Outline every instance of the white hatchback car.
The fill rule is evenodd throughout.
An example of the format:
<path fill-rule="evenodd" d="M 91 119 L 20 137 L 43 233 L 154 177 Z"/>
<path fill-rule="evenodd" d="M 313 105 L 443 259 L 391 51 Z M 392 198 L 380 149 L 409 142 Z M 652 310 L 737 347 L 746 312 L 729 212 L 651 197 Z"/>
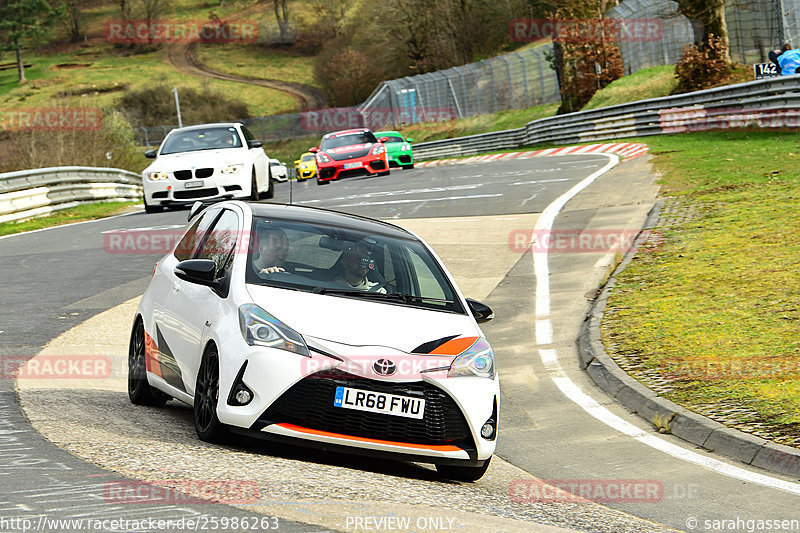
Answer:
<path fill-rule="evenodd" d="M 156 160 L 143 171 L 144 206 L 147 213 L 157 212 L 166 207 L 192 204 L 198 200 L 220 200 L 238 198 L 257 200 L 274 197 L 274 187 L 268 158 L 262 147 L 261 141 L 255 139 L 251 132 L 240 123 L 215 123 L 172 129 L 157 150 L 148 150 L 145 155 Z"/>
<path fill-rule="evenodd" d="M 284 163 L 281 162 L 277 159 L 270 159 L 270 172 L 273 179 L 280 182 L 284 182 L 288 181 L 288 172 L 287 168 Z"/>
<path fill-rule="evenodd" d="M 171 253 L 160 259 L 135 316 L 130 340 L 128 384 L 130 400 L 135 404 L 162 405 L 172 397 L 193 406 L 197 435 L 203 440 L 215 440 L 228 431 L 351 453 L 384 456 L 395 459 L 434 463 L 442 477 L 474 481 L 484 475 L 496 446 L 500 391 L 493 351 L 477 324 L 493 317 L 490 307 L 464 297 L 435 253 L 416 235 L 398 226 L 352 215 L 305 207 L 228 201 L 205 207 L 197 203 L 190 214 L 191 225 Z"/>

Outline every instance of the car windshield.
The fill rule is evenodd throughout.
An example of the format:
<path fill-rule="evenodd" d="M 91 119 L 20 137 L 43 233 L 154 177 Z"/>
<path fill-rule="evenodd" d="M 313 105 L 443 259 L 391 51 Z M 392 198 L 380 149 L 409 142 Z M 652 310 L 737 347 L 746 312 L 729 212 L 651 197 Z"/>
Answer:
<path fill-rule="evenodd" d="M 373 133 L 369 131 L 339 135 L 323 138 L 320 149 L 324 151 L 332 148 L 371 143 L 376 143 L 377 141 Z"/>
<path fill-rule="evenodd" d="M 270 166 L 281 166 L 281 163 L 277 161 L 271 161 L 270 164 Z"/>
<path fill-rule="evenodd" d="M 303 157 L 302 155 L 301 161 L 304 162 L 312 161 L 316 158 L 315 157 L 314 155 L 304 155 Z"/>
<path fill-rule="evenodd" d="M 402 305 L 450 312 L 465 313 L 455 291 L 438 262 L 423 244 L 413 237 L 404 238 L 346 228 L 302 222 L 254 217 L 248 255 L 246 279 L 247 283 L 323 294 L 332 297 L 354 298 L 395 305 Z M 281 249 L 280 253 L 273 254 L 272 246 Z"/>
<path fill-rule="evenodd" d="M 215 127 L 217 128 L 199 129 L 194 129 L 186 131 L 177 131 L 172 133 L 166 140 L 161 150 L 160 155 L 170 154 L 194 151 L 233 148 L 242 148 L 242 143 L 236 128 L 232 127 Z"/>
<path fill-rule="evenodd" d="M 379 139 L 383 137 L 387 137 L 389 139 L 385 142 L 396 143 L 404 143 L 407 141 L 403 137 L 398 134 L 400 133 L 392 132 L 385 132 L 381 133 L 379 132 L 374 135 Z"/>

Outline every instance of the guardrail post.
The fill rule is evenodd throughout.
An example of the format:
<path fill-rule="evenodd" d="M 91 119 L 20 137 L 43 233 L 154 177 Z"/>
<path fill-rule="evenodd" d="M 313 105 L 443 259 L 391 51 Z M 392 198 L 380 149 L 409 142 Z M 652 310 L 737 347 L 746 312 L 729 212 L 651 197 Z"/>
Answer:
<path fill-rule="evenodd" d="M 521 63 L 525 94 L 526 96 L 527 108 L 531 107 L 531 102 L 528 84 L 526 66 L 524 57 L 517 52 L 514 52 L 514 55 L 518 57 Z"/>
<path fill-rule="evenodd" d="M 492 95 L 493 99 L 493 112 L 497 112 L 497 98 L 495 80 L 493 68 L 491 65 L 484 60 L 479 61 L 486 66 L 489 70 L 491 82 Z"/>

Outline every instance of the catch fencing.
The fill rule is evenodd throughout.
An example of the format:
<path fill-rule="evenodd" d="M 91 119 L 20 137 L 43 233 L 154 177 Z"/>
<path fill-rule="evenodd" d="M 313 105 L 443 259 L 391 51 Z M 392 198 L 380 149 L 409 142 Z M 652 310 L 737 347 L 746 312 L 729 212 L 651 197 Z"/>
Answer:
<path fill-rule="evenodd" d="M 732 60 L 746 65 L 768 61 L 769 50 L 779 49 L 786 41 L 800 48 L 800 0 L 727 0 L 724 9 Z M 683 48 L 696 40 L 691 21 L 678 12 L 678 3 L 671 0 L 624 0 L 607 12 L 607 17 L 624 21 L 641 20 L 658 20 L 663 30 L 661 39 L 638 42 L 622 40 L 618 43 L 622 54 L 626 75 L 646 67 L 675 64 L 679 59 Z"/>

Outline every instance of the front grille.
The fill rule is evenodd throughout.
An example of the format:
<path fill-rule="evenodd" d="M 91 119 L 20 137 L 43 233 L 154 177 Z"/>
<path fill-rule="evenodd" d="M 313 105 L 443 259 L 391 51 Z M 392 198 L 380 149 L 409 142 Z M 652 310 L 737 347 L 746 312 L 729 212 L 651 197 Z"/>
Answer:
<path fill-rule="evenodd" d="M 211 168 L 200 168 L 195 170 L 195 177 L 200 179 L 207 178 L 213 175 L 215 169 Z"/>
<path fill-rule="evenodd" d="M 152 194 L 153 198 L 167 198 L 168 196 L 168 191 L 159 191 Z"/>
<path fill-rule="evenodd" d="M 356 151 L 343 153 L 337 153 L 325 152 L 331 159 L 338 161 L 360 158 L 366 155 L 372 148 L 372 144 L 368 148 Z"/>
<path fill-rule="evenodd" d="M 330 370 L 312 375 L 295 384 L 264 412 L 253 428 L 258 429 L 273 423 L 288 423 L 312 429 L 355 436 L 400 442 L 433 445 L 451 444 L 470 449 L 474 447 L 465 418 L 452 398 L 439 388 L 424 382 L 394 383 L 371 380 L 336 370 Z M 422 420 L 335 407 L 333 403 L 337 385 L 375 392 L 380 392 L 425 399 L 425 411 Z"/>
<path fill-rule="evenodd" d="M 411 156 L 407 155 L 402 155 L 398 157 L 398 159 L 399 161 L 404 164 L 409 164 L 411 161 Z"/>
<path fill-rule="evenodd" d="M 319 173 L 319 177 L 323 179 L 328 179 L 333 177 L 337 170 L 333 167 L 326 167 L 328 168 L 324 168 L 320 169 Z"/>
<path fill-rule="evenodd" d="M 176 179 L 181 180 L 187 180 L 192 178 L 192 174 L 191 170 L 177 170 L 179 171 L 174 171 L 174 175 Z"/>
<path fill-rule="evenodd" d="M 373 168 L 371 169 L 378 170 L 384 170 L 386 169 L 386 165 L 384 161 L 382 160 L 378 160 L 380 161 L 374 161 L 368 164 Z"/>
<path fill-rule="evenodd" d="M 225 191 L 227 192 L 236 191 L 241 191 L 242 189 L 242 187 L 238 185 L 226 185 L 228 186 L 224 186 Z"/>
<path fill-rule="evenodd" d="M 179 200 L 188 199 L 192 199 L 217 195 L 218 191 L 216 188 L 207 188 L 203 189 L 195 189 L 183 191 L 176 191 L 173 195 L 174 199 Z"/>

